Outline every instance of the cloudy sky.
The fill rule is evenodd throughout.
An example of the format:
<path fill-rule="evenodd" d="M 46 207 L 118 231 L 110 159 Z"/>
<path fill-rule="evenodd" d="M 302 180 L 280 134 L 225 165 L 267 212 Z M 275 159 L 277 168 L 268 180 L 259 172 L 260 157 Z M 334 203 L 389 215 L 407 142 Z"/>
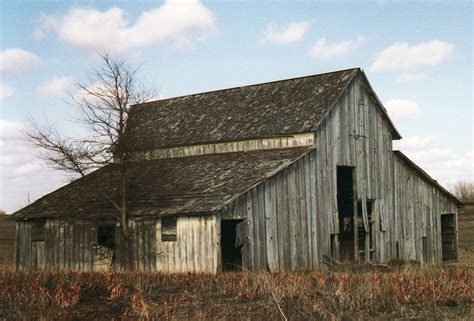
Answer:
<path fill-rule="evenodd" d="M 0 1 L 0 207 L 11 212 L 64 184 L 71 178 L 45 168 L 44 164 L 35 157 L 36 151 L 23 140 L 21 133 L 26 127 L 28 117 L 46 118 L 67 129 L 68 106 L 63 102 L 71 82 L 83 80 L 90 67 L 98 64 L 97 52 L 108 50 L 135 64 L 143 64 L 142 73 L 147 82 L 160 89 L 160 95 L 166 97 L 306 75 L 354 67 L 362 67 L 404 138 L 395 145 L 446 186 L 458 180 L 473 179 L 472 41 L 472 4 L 468 1 L 403 2 L 399 1 L 354 2 L 288 1 L 271 2 L 189 1 L 124 1 Z"/>

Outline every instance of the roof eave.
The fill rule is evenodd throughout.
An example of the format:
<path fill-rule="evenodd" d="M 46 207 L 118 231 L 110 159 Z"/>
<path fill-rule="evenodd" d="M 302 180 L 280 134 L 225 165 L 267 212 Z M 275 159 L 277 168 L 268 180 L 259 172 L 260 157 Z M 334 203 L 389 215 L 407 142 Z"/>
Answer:
<path fill-rule="evenodd" d="M 363 69 L 359 69 L 360 73 L 364 79 L 364 80 L 368 86 L 371 94 L 378 104 L 380 108 L 380 110 L 391 127 L 392 135 L 393 140 L 400 140 L 402 137 L 398 130 L 396 128 L 393 122 L 390 118 L 386 109 L 383 105 L 382 103 L 375 92 Z"/>
<path fill-rule="evenodd" d="M 463 207 L 463 203 L 455 196 L 446 189 L 441 185 L 427 173 L 420 167 L 399 150 L 394 150 L 393 153 L 399 157 L 401 159 L 410 167 L 417 171 L 424 179 L 436 187 L 444 194 L 453 200 L 456 204 L 458 208 L 459 208 Z"/>

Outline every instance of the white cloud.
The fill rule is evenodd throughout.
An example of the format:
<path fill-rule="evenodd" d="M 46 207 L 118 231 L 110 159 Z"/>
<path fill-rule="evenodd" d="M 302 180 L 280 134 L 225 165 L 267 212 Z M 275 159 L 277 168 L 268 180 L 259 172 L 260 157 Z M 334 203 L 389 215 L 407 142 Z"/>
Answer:
<path fill-rule="evenodd" d="M 410 69 L 423 66 L 431 66 L 440 64 L 450 57 L 454 49 L 454 45 L 448 42 L 437 40 L 433 40 L 428 42 L 423 42 L 416 45 L 410 45 L 406 42 L 398 42 L 391 45 L 378 54 L 371 68 L 374 71 L 387 70 Z"/>
<path fill-rule="evenodd" d="M 38 88 L 38 92 L 44 95 L 60 95 L 64 94 L 66 90 L 72 86 L 74 82 L 74 78 L 67 76 L 63 76 L 61 77 L 55 77 L 52 79 L 48 81 L 41 84 Z"/>
<path fill-rule="evenodd" d="M 367 39 L 363 36 L 358 36 L 355 40 L 343 41 L 343 42 L 328 44 L 325 38 L 319 39 L 311 49 L 309 53 L 312 58 L 319 59 L 327 59 L 336 57 L 344 55 L 366 43 Z"/>
<path fill-rule="evenodd" d="M 0 73 L 7 73 L 16 74 L 25 72 L 30 70 L 36 67 L 40 64 L 41 60 L 38 56 L 28 51 L 18 48 L 10 48 L 0 52 Z"/>
<path fill-rule="evenodd" d="M 38 41 L 42 40 L 45 36 L 47 32 L 53 29 L 57 26 L 56 18 L 52 16 L 50 16 L 44 13 L 41 13 L 37 28 L 32 32 L 32 38 L 37 41 Z"/>
<path fill-rule="evenodd" d="M 14 91 L 12 87 L 4 85 L 0 85 L 0 101 L 1 101 L 5 100 L 13 95 Z"/>
<path fill-rule="evenodd" d="M 474 151 L 456 152 L 450 149 L 441 147 L 436 145 L 437 140 L 433 137 L 415 137 L 407 137 L 399 141 L 394 141 L 394 149 L 399 149 L 403 152 L 433 178 L 437 180 L 446 187 L 460 180 L 474 180 L 474 175 L 473 163 L 474 161 Z"/>
<path fill-rule="evenodd" d="M 215 31 L 215 16 L 208 8 L 196 0 L 183 1 L 175 0 L 167 0 L 161 7 L 142 12 L 135 24 L 131 24 L 127 17 L 127 13 L 122 9 L 115 7 L 105 11 L 100 11 L 95 9 L 74 7 L 68 13 L 61 17 L 44 17 L 44 30 L 52 29 L 56 31 L 60 39 L 73 45 L 89 51 L 96 52 L 104 50 L 110 50 L 116 52 L 121 52 L 134 48 L 145 47 L 163 41 L 169 41 L 175 44 L 184 44 L 194 41 L 203 40 Z M 37 31 L 35 37 L 40 38 L 45 35 Z"/>
<path fill-rule="evenodd" d="M 411 137 L 404 138 L 398 141 L 396 141 L 397 145 L 397 148 L 402 149 L 415 149 L 422 148 L 428 145 L 433 143 L 433 137 L 430 136 L 426 137 L 413 136 Z"/>
<path fill-rule="evenodd" d="M 306 21 L 292 22 L 287 25 L 279 25 L 274 23 L 268 24 L 263 34 L 261 41 L 264 43 L 287 44 L 291 43 L 296 42 L 302 39 L 312 25 L 313 20 L 308 20 Z"/>
<path fill-rule="evenodd" d="M 35 150 L 28 142 L 24 140 L 22 132 L 26 129 L 26 126 L 20 122 L 0 119 L 0 208 L 10 212 L 14 211 L 27 204 L 28 196 L 31 201 L 47 193 L 64 184 L 64 177 L 60 172 L 48 170 L 45 164 L 40 160 L 34 156 Z"/>
<path fill-rule="evenodd" d="M 419 114 L 421 113 L 421 109 L 416 102 L 408 99 L 391 99 L 383 103 L 390 117 L 395 123 L 407 121 L 416 119 Z"/>
<path fill-rule="evenodd" d="M 426 79 L 427 77 L 427 75 L 422 73 L 403 73 L 396 78 L 396 82 L 402 83 L 407 82 L 411 82 Z"/>

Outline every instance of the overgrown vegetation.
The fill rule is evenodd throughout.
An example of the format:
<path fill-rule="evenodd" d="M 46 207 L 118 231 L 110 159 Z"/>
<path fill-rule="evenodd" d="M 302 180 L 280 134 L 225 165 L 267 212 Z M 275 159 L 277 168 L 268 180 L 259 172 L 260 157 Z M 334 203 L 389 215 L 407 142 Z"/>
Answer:
<path fill-rule="evenodd" d="M 317 319 L 361 319 L 402 317 L 439 318 L 469 317 L 469 309 L 473 301 L 473 270 L 450 267 L 428 267 L 424 268 L 402 267 L 391 271 L 349 270 L 336 272 L 324 270 L 307 273 L 279 273 L 275 274 L 227 273 L 215 276 L 194 274 L 171 275 L 135 273 L 63 272 L 25 272 L 0 271 L 0 313 L 0 317 L 26 319 L 31 317 L 53 319 L 111 319 L 140 319 L 157 318 L 166 320 L 187 319 L 201 320 L 218 319 L 259 319 L 280 320 L 286 318 L 290 320 Z"/>
<path fill-rule="evenodd" d="M 452 186 L 452 188 L 453 194 L 459 199 L 462 201 L 474 201 L 474 182 L 472 181 L 460 181 L 456 183 Z"/>

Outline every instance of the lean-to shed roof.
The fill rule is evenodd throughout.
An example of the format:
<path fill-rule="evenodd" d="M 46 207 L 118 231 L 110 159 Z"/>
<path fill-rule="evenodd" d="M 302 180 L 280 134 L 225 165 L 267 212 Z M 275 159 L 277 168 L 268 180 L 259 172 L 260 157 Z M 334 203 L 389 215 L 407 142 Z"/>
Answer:
<path fill-rule="evenodd" d="M 298 148 L 206 155 L 169 159 L 162 159 L 131 163 L 127 171 L 128 181 L 128 190 L 127 205 L 130 215 L 174 215 L 210 213 L 219 209 L 237 197 L 298 159 L 311 150 L 311 148 Z M 45 196 L 14 214 L 16 220 L 46 217 L 78 218 L 97 219 L 109 217 L 117 213 L 107 197 L 119 202 L 118 194 L 120 183 L 119 166 L 112 163 Z"/>
<path fill-rule="evenodd" d="M 411 168 L 418 174 L 426 181 L 430 184 L 436 187 L 442 193 L 455 202 L 458 207 L 462 207 L 463 203 L 459 200 L 451 193 L 447 190 L 421 168 L 417 165 L 404 154 L 400 151 L 395 149 L 394 153 L 397 158 L 402 161 L 409 167 Z"/>

